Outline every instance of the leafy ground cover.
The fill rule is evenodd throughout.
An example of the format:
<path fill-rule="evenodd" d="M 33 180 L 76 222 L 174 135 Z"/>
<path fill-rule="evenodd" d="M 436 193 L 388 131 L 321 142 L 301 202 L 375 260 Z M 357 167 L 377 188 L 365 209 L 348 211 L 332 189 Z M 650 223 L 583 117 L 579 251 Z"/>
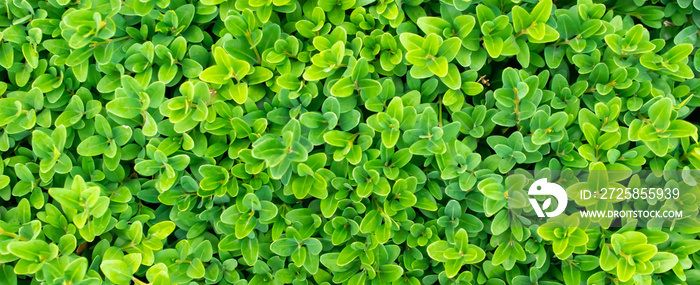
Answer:
<path fill-rule="evenodd" d="M 507 0 L 267 0 L 1 0 L 0 16 L 0 279 L 2 284 L 540 284 L 700 284 L 699 189 L 691 176 L 678 177 L 673 183 L 690 185 L 680 198 L 658 203 L 657 208 L 684 210 L 686 218 L 637 229 L 632 219 L 621 229 L 601 221 L 584 221 L 575 216 L 540 227 L 512 223 L 508 202 L 507 174 L 514 170 L 700 170 L 698 123 L 700 57 L 696 49 L 700 25 L 700 1 L 680 0 L 559 1 Z"/>

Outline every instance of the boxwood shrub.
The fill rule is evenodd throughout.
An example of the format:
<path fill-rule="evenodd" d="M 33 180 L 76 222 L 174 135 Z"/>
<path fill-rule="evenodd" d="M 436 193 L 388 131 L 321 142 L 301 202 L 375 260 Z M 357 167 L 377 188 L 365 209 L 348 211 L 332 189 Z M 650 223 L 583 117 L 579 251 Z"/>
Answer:
<path fill-rule="evenodd" d="M 697 217 L 700 191 L 691 174 L 672 182 L 687 185 L 681 197 L 655 206 L 685 212 L 686 217 L 641 228 L 631 219 L 622 220 L 624 227 L 570 217 L 550 227 L 512 223 L 508 203 L 507 173 L 516 170 L 700 170 L 698 123 L 700 55 L 696 52 L 700 25 L 700 1 L 682 0 L 400 0 L 0 0 L 0 283 L 9 284 L 491 284 L 700 284 L 700 221 Z"/>

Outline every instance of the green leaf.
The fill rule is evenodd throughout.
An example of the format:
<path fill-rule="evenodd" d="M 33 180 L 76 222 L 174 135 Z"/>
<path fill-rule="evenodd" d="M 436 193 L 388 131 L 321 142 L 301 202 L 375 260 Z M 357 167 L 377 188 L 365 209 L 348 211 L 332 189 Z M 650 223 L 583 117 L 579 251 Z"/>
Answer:
<path fill-rule="evenodd" d="M 2 265 L 2 267 L 0 270 L 0 280 L 4 280 L 6 281 L 8 285 L 17 285 L 17 276 L 14 272 L 11 265 Z"/>
<path fill-rule="evenodd" d="M 12 254 L 22 259 L 35 262 L 40 262 L 45 259 L 49 258 L 51 255 L 51 250 L 49 246 L 46 242 L 39 240 L 32 240 L 30 241 L 15 241 L 8 244 L 8 251 Z"/>
<path fill-rule="evenodd" d="M 154 225 L 149 228 L 148 233 L 149 236 L 153 236 L 159 239 L 164 239 L 168 237 L 175 229 L 176 228 L 175 224 L 171 221 L 164 221 Z"/>
<path fill-rule="evenodd" d="M 461 76 L 459 72 L 459 70 L 456 65 L 452 64 L 448 64 L 448 71 L 445 77 L 440 77 L 441 81 L 451 89 L 456 90 L 461 88 Z"/>
<path fill-rule="evenodd" d="M 142 111 L 142 106 L 141 102 L 137 99 L 126 97 L 122 97 L 120 98 L 116 98 L 108 102 L 106 106 L 107 111 L 117 116 L 122 118 L 129 119 L 134 118 L 140 115 Z"/>
<path fill-rule="evenodd" d="M 691 54 L 693 50 L 693 46 L 687 42 L 683 44 L 677 45 L 673 47 L 666 52 L 662 56 L 665 61 L 671 64 L 677 63 L 685 59 Z"/>
<path fill-rule="evenodd" d="M 381 222 L 382 218 L 380 213 L 374 210 L 373 210 L 366 214 L 360 225 L 360 230 L 364 233 L 370 233 L 376 231 L 376 230 L 379 226 Z"/>
<path fill-rule="evenodd" d="M 98 135 L 94 135 L 84 140 L 78 145 L 77 150 L 78 154 L 85 156 L 94 156 L 102 154 L 108 149 L 109 141 L 104 137 Z"/>
<path fill-rule="evenodd" d="M 341 266 L 349 264 L 351 262 L 361 255 L 361 252 L 353 249 L 352 250 L 351 246 L 346 246 L 346 247 L 342 249 L 337 258 L 337 265 Z"/>
<path fill-rule="evenodd" d="M 9 123 L 14 121 L 20 114 L 22 110 L 22 106 L 21 102 L 16 99 L 12 98 L 0 98 L 0 126 L 3 126 Z"/>
<path fill-rule="evenodd" d="M 530 18 L 533 22 L 538 23 L 546 23 L 550 16 L 552 9 L 553 4 L 552 0 L 544 0 L 538 2 L 533 9 L 530 14 Z"/>
<path fill-rule="evenodd" d="M 670 125 L 671 113 L 673 109 L 673 103 L 671 99 L 667 98 L 663 98 L 651 105 L 649 109 L 649 114 L 650 120 L 653 126 L 658 130 L 662 131 L 667 129 Z"/>
<path fill-rule="evenodd" d="M 108 280 L 116 284 L 130 284 L 133 274 L 127 263 L 121 260 L 103 260 L 101 264 L 100 263 L 100 268 Z"/>
<path fill-rule="evenodd" d="M 257 219 L 255 216 L 251 215 L 243 215 L 237 220 L 235 228 L 235 233 L 237 238 L 241 239 L 245 237 L 253 231 L 257 224 Z"/>
<path fill-rule="evenodd" d="M 243 82 L 235 84 L 229 87 L 232 97 L 235 102 L 239 104 L 244 104 L 248 98 L 249 91 L 247 83 Z"/>
<path fill-rule="evenodd" d="M 354 82 L 353 83 L 350 77 L 344 77 L 339 80 L 331 87 L 330 91 L 333 96 L 339 97 L 341 98 L 350 96 L 354 93 L 356 86 Z"/>
<path fill-rule="evenodd" d="M 276 254 L 282 256 L 290 256 L 296 251 L 299 246 L 299 243 L 291 239 L 287 238 L 283 238 L 274 242 L 270 245 L 270 250 Z"/>
<path fill-rule="evenodd" d="M 205 268 L 202 262 L 199 258 L 194 258 L 191 262 L 188 267 L 186 273 L 188 277 L 195 279 L 199 279 L 203 277 L 204 277 L 205 273 L 206 273 Z"/>
<path fill-rule="evenodd" d="M 529 14 L 526 10 L 519 6 L 514 6 L 512 10 L 513 27 L 516 32 L 519 32 L 526 28 L 530 26 L 532 22 Z"/>
<path fill-rule="evenodd" d="M 630 265 L 627 261 L 626 259 L 619 259 L 617 263 L 617 270 L 616 270 L 618 278 L 622 281 L 625 281 L 630 280 L 635 273 L 635 269 L 634 265 Z"/>
<path fill-rule="evenodd" d="M 257 239 L 247 238 L 246 238 L 241 242 L 241 246 L 244 260 L 249 264 L 255 264 L 256 260 L 258 259 L 259 253 L 259 244 Z"/>
<path fill-rule="evenodd" d="M 488 53 L 492 58 L 496 58 L 500 56 L 503 48 L 503 40 L 499 38 L 495 37 L 488 36 L 484 36 L 483 41 L 484 39 L 484 46 L 486 49 Z"/>
<path fill-rule="evenodd" d="M 216 64 L 218 65 L 211 66 L 203 70 L 201 74 L 199 74 L 199 79 L 206 82 L 210 83 L 219 84 L 226 84 L 233 75 L 233 72 L 222 65 Z"/>
<path fill-rule="evenodd" d="M 445 20 L 441 18 L 437 17 L 420 17 L 416 23 L 421 30 L 427 35 L 432 33 L 442 35 L 444 30 L 452 26 Z"/>
<path fill-rule="evenodd" d="M 633 258 L 637 261 L 641 261 L 643 262 L 648 260 L 654 256 L 657 252 L 658 251 L 656 247 L 656 246 L 648 244 L 641 244 L 635 246 L 628 250 Z"/>
<path fill-rule="evenodd" d="M 670 270 L 679 263 L 679 258 L 675 254 L 667 252 L 657 252 L 650 260 L 654 266 L 654 273 L 659 274 L 657 273 L 662 273 Z"/>
<path fill-rule="evenodd" d="M 0 46 L 0 66 L 5 67 L 3 68 L 7 69 L 11 68 L 14 61 L 14 52 L 12 44 L 7 42 L 3 42 Z"/>
<path fill-rule="evenodd" d="M 446 58 L 444 57 L 437 57 L 427 61 L 426 65 L 431 72 L 439 77 L 444 77 L 447 75 L 448 71 L 448 62 Z"/>
<path fill-rule="evenodd" d="M 689 122 L 681 120 L 673 120 L 668 127 L 664 132 L 672 138 L 680 138 L 689 136 L 693 138 L 697 141 L 698 139 L 698 130 L 696 126 Z"/>
<path fill-rule="evenodd" d="M 564 283 L 568 285 L 571 284 L 580 284 L 581 282 L 581 272 L 579 268 L 574 266 L 572 263 L 568 262 L 562 262 L 562 273 L 564 277 Z"/>

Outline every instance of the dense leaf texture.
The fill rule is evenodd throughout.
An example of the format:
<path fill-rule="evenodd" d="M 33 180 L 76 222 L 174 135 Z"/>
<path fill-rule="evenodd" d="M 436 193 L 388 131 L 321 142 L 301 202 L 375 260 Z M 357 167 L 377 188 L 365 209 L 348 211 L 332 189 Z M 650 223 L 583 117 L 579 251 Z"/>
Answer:
<path fill-rule="evenodd" d="M 700 221 L 697 216 L 700 191 L 690 170 L 700 169 L 698 134 L 700 1 L 680 0 L 543 1 L 487 0 L 374 1 L 370 0 L 113 0 L 6 0 L 0 11 L 0 284 L 403 284 L 700 284 Z M 626 228 L 610 228 L 611 220 L 586 221 L 571 217 L 536 227 L 521 224 L 505 199 L 514 193 L 505 182 L 528 183 L 506 175 L 517 169 L 626 170 L 684 170 L 682 177 L 667 177 L 671 187 L 684 183 L 681 199 L 649 204 L 656 209 L 683 210 L 687 217 L 671 222 L 644 219 L 655 228 L 636 228 L 637 219 L 621 219 Z M 585 185 L 598 187 L 615 179 L 606 175 L 591 175 Z M 576 201 L 582 207 L 608 207 Z"/>

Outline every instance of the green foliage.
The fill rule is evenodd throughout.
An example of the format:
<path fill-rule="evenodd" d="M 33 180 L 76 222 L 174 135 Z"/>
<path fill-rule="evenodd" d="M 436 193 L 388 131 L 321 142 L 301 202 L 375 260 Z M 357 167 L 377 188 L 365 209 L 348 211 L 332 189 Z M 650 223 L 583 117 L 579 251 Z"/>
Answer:
<path fill-rule="evenodd" d="M 1 284 L 405 284 L 700 284 L 700 221 L 697 216 L 700 192 L 693 176 L 667 177 L 672 185 L 683 183 L 693 186 L 679 199 L 651 205 L 654 209 L 683 210 L 687 217 L 671 222 L 650 221 L 652 228 L 636 228 L 637 220 L 625 219 L 623 228 L 611 228 L 612 219 L 586 220 L 574 215 L 535 227 L 513 217 L 507 201 L 514 191 L 504 185 L 525 185 L 526 177 L 506 174 L 518 170 L 624 170 L 700 170 L 700 145 L 698 141 L 700 1 L 680 0 L 547 1 L 485 0 L 382 1 L 366 0 L 129 0 L 119 1 L 97 0 L 5 0 L 0 7 L 0 274 Z M 575 188 L 617 181 L 612 177 L 590 175 L 585 182 L 568 180 Z M 617 205 L 576 200 L 577 206 L 610 210 Z"/>

